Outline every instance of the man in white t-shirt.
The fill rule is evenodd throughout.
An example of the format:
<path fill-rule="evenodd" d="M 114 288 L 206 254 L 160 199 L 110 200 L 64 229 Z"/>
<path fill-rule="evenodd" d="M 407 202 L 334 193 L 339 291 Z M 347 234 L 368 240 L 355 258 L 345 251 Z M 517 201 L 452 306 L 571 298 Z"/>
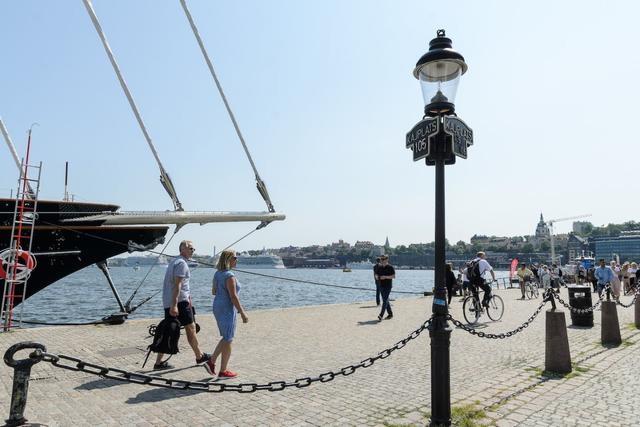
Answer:
<path fill-rule="evenodd" d="M 478 292 L 476 287 L 480 287 L 484 292 L 483 300 L 482 303 L 484 307 L 488 306 L 488 302 L 491 297 L 491 288 L 490 284 L 486 284 L 484 278 L 486 271 L 490 272 L 493 281 L 496 280 L 494 271 L 493 271 L 492 267 L 486 259 L 486 253 L 481 251 L 482 252 L 478 252 L 476 258 L 471 262 L 478 263 L 479 273 L 479 277 L 476 278 L 472 288 L 476 297 L 477 297 Z"/>

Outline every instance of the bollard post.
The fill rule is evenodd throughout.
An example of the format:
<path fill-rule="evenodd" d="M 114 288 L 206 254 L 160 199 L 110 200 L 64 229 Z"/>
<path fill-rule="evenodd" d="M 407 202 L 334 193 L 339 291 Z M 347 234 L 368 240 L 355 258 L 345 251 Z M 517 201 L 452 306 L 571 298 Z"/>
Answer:
<path fill-rule="evenodd" d="M 9 427 L 18 426 L 23 424 L 28 420 L 23 416 L 26 408 L 31 367 L 42 360 L 42 352 L 46 352 L 45 346 L 41 344 L 33 342 L 21 342 L 12 346 L 5 352 L 4 359 L 5 364 L 14 369 L 13 385 L 10 408 L 10 415 L 5 425 Z M 35 351 L 30 354 L 28 359 L 18 360 L 16 361 L 13 356 L 18 351 L 25 349 L 34 349 Z"/>
<path fill-rule="evenodd" d="M 635 327 L 639 329 L 640 329 L 640 297 L 636 296 L 635 305 Z"/>
<path fill-rule="evenodd" d="M 621 344 L 622 341 L 619 327 L 619 323 L 617 314 L 616 303 L 613 301 L 603 301 L 601 305 L 601 341 L 602 345 L 612 345 L 616 346 Z"/>
<path fill-rule="evenodd" d="M 546 311 L 545 340 L 545 371 L 563 374 L 567 374 L 572 371 L 571 362 L 571 358 L 567 331 L 565 315 L 564 311 L 557 311 L 551 309 Z"/>

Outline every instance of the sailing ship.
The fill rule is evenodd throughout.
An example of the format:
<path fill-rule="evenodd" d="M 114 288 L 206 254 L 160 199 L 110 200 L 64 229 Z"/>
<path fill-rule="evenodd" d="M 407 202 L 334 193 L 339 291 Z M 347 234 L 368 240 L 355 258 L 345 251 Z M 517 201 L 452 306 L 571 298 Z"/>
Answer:
<path fill-rule="evenodd" d="M 149 134 L 99 23 L 90 0 L 82 0 L 95 28 L 137 121 L 160 169 L 160 181 L 172 200 L 174 210 L 155 212 L 124 212 L 115 204 L 76 202 L 66 197 L 62 200 L 38 200 L 38 191 L 33 191 L 30 186 L 28 148 L 26 162 L 20 161 L 5 126 L 0 119 L 0 129 L 20 173 L 19 187 L 23 187 L 23 191 L 18 191 L 15 198 L 0 198 L 0 289 L 4 289 L 0 313 L 6 328 L 11 322 L 11 310 L 15 306 L 59 280 L 79 270 L 95 264 L 103 270 L 123 313 L 128 313 L 132 310 L 121 302 L 109 275 L 106 260 L 126 252 L 148 251 L 163 243 L 170 226 L 175 226 L 175 234 L 185 225 L 196 223 L 201 225 L 214 222 L 258 222 L 257 231 L 274 221 L 284 220 L 285 216 L 275 211 L 265 184 L 258 174 L 236 120 L 226 98 L 185 1 L 180 1 L 213 78 L 254 172 L 258 191 L 267 205 L 267 211 L 255 212 L 190 212 L 183 209 L 171 179 L 161 163 Z M 18 268 L 24 278 L 22 282 L 14 280 Z M 23 231 L 23 223 L 30 234 Z M 28 242 L 28 252 L 23 244 Z"/>

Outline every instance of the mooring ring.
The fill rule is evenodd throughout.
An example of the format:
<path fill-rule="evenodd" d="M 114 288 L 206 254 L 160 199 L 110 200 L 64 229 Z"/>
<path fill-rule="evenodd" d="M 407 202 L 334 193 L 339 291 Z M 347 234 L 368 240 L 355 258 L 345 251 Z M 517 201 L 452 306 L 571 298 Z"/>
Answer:
<path fill-rule="evenodd" d="M 7 349 L 4 355 L 4 363 L 10 367 L 19 368 L 29 367 L 41 361 L 43 358 L 42 352 L 46 352 L 46 348 L 45 345 L 35 342 L 27 341 L 15 344 Z M 25 349 L 34 349 L 35 351 L 30 354 L 28 359 L 16 360 L 14 358 L 15 353 Z"/>

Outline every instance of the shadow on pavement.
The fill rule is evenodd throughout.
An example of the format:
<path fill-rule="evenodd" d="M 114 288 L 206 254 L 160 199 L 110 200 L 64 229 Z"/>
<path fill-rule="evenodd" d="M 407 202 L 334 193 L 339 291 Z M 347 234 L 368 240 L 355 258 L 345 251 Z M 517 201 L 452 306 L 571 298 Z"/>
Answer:
<path fill-rule="evenodd" d="M 380 322 L 380 321 L 376 319 L 377 320 L 359 321 L 358 320 L 358 324 L 359 326 L 376 325 L 382 322 Z"/>
<path fill-rule="evenodd" d="M 115 380 L 107 379 L 99 379 L 101 378 L 82 384 L 74 388 L 76 390 L 86 390 L 90 391 L 91 390 L 104 389 L 116 386 L 125 384 L 124 382 Z"/>
<path fill-rule="evenodd" d="M 137 396 L 127 399 L 125 403 L 130 404 L 134 404 L 154 402 L 164 401 L 164 400 L 191 396 L 200 393 L 200 391 L 194 390 L 184 390 L 161 388 L 154 388 L 138 394 Z"/>

